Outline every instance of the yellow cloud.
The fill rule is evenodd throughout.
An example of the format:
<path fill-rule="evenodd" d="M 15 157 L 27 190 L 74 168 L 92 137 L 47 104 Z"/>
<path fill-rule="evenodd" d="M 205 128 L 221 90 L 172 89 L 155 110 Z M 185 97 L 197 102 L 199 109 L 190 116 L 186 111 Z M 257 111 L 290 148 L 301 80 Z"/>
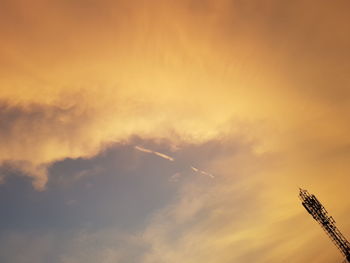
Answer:
<path fill-rule="evenodd" d="M 191 193 L 183 192 L 183 198 L 194 198 L 174 204 L 175 223 L 184 222 L 201 210 L 206 202 L 217 207 L 181 238 L 177 245 L 164 242 L 171 233 L 171 224 L 150 225 L 147 235 L 156 250 L 144 260 L 153 263 L 158 256 L 165 262 L 218 262 L 217 254 L 221 256 L 221 262 L 279 262 L 295 259 L 295 253 L 300 253 L 300 258 L 328 262 L 331 254 L 322 259 L 312 259 L 315 243 L 324 249 L 328 244 L 317 240 L 319 228 L 302 237 L 290 233 L 289 226 L 282 223 L 294 218 L 298 230 L 305 233 L 305 220 L 298 217 L 302 212 L 296 198 L 298 186 L 315 189 L 345 224 L 348 202 L 349 116 L 349 79 L 350 43 L 348 5 L 347 1 L 297 1 L 288 4 L 277 1 L 118 1 L 51 1 L 39 0 L 29 1 L 6 1 L 0 12 L 0 112 L 1 164 L 14 166 L 33 178 L 36 189 L 44 189 L 47 178 L 46 170 L 50 163 L 69 157 L 88 157 L 96 154 L 112 141 L 125 141 L 135 134 L 144 138 L 166 138 L 173 142 L 200 143 L 232 136 L 243 142 L 249 142 L 251 153 L 215 160 L 209 170 L 227 180 L 212 190 L 220 195 L 210 198 L 206 195 L 191 197 Z M 239 200 L 229 201 L 238 183 L 230 177 L 244 174 L 250 178 L 238 185 L 246 190 L 256 184 L 263 186 L 263 203 L 247 200 L 247 219 L 237 219 L 237 230 L 234 211 L 230 212 L 225 208 L 241 205 Z M 266 244 L 268 252 L 259 252 L 265 241 L 282 234 L 281 239 L 273 239 Z M 265 261 L 248 258 L 252 250 L 257 258 L 263 253 Z M 257 212 L 257 204 L 267 209 Z M 350 225 L 344 225 L 344 230 L 350 230 Z M 276 231 L 274 224 L 281 224 Z M 220 205 L 214 200 L 223 200 Z M 253 191 L 252 196 L 259 196 Z"/>
<path fill-rule="evenodd" d="M 192 262 L 329 262 L 338 256 L 337 252 L 298 202 L 298 186 L 308 188 L 323 200 L 345 233 L 350 233 L 348 215 L 350 203 L 348 196 L 350 143 L 349 106 L 350 42 L 348 1 L 231 1 L 225 0 L 189 1 L 51 1 L 41 0 L 29 1 L 11 0 L 0 7 L 0 136 L 1 140 L 0 163 L 21 170 L 34 179 L 36 189 L 44 189 L 47 179 L 46 168 L 59 159 L 93 156 L 112 141 L 125 141 L 135 134 L 143 138 L 166 138 L 173 142 L 200 144 L 215 139 L 224 141 L 228 136 L 248 145 L 245 151 L 213 160 L 208 166 L 216 176 L 210 186 L 193 184 L 184 186 L 177 201 L 157 213 L 145 232 L 145 239 L 152 249 L 143 262 Z M 170 160 L 171 156 L 155 153 Z M 192 171 L 201 172 L 193 166 Z"/>

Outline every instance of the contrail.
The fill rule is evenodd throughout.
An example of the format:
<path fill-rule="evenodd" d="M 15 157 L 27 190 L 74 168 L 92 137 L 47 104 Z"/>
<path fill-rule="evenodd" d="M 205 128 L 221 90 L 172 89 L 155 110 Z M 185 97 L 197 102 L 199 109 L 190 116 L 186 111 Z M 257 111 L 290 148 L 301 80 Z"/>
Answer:
<path fill-rule="evenodd" d="M 163 153 L 162 153 L 155 151 L 139 146 L 134 146 L 135 149 L 141 152 L 157 155 L 158 156 L 169 161 L 174 161 L 176 160 L 172 157 Z M 215 176 L 205 171 L 199 169 L 193 166 L 190 166 L 190 169 L 196 173 L 207 176 L 211 178 L 215 178 Z"/>
<path fill-rule="evenodd" d="M 200 171 L 201 173 L 201 174 L 209 176 L 211 178 L 215 178 L 215 176 L 209 173 L 204 171 Z"/>
<path fill-rule="evenodd" d="M 198 172 L 200 170 L 196 168 L 192 166 L 191 166 L 191 168 L 194 172 Z"/>
<path fill-rule="evenodd" d="M 138 146 L 133 147 L 137 150 L 141 151 L 142 152 L 153 154 L 158 156 L 162 158 L 170 161 L 174 161 L 174 158 L 167 155 L 166 154 L 155 151 L 148 149 Z"/>
<path fill-rule="evenodd" d="M 154 151 L 156 152 L 153 152 L 154 154 L 165 159 L 169 160 L 170 161 L 174 161 L 174 158 L 171 157 L 165 154 L 158 152 Z"/>
<path fill-rule="evenodd" d="M 203 175 L 209 176 L 211 178 L 215 178 L 215 176 L 205 171 L 199 169 L 195 167 L 191 166 L 191 168 L 194 172 L 199 173 Z"/>
<path fill-rule="evenodd" d="M 136 146 L 134 148 L 142 152 L 151 153 L 153 153 L 153 151 L 148 149 L 142 148 L 144 147 Z"/>

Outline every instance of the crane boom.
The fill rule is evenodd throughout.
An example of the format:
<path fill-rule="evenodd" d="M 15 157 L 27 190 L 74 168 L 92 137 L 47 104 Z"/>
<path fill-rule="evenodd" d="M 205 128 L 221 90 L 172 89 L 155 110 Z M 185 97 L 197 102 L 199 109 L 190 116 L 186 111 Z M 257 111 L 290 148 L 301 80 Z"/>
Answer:
<path fill-rule="evenodd" d="M 328 213 L 322 204 L 318 200 L 315 195 L 311 194 L 306 190 L 300 189 L 299 197 L 302 202 L 302 204 L 309 214 L 318 222 L 329 237 L 336 246 L 345 257 L 348 262 L 350 262 L 350 244 L 340 231 L 336 226 L 333 217 L 328 215 Z"/>

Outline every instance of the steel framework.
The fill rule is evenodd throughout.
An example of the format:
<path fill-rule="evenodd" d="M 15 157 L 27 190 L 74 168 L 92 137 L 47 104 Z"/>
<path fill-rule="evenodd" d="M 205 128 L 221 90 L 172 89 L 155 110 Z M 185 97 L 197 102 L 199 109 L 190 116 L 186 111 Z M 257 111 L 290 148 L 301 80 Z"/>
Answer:
<path fill-rule="evenodd" d="M 302 204 L 307 211 L 320 225 L 343 255 L 345 256 L 347 262 L 350 262 L 350 244 L 335 225 L 335 221 L 332 216 L 329 216 L 328 213 L 324 207 L 313 194 L 311 194 L 306 190 L 300 189 L 299 197 L 302 202 Z"/>

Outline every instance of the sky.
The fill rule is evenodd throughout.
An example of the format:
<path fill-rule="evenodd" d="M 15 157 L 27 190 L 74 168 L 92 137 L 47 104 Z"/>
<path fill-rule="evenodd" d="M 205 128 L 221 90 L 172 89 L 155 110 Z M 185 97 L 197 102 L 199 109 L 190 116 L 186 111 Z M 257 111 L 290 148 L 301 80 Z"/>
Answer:
<path fill-rule="evenodd" d="M 234 263 L 269 262 L 318 263 L 341 262 L 342 256 L 323 231 L 301 205 L 298 196 L 299 187 L 307 189 L 323 203 L 345 236 L 350 238 L 350 201 L 348 197 L 350 165 L 350 32 L 349 1 L 301 0 L 290 1 L 266 0 L 112 0 L 1 0 L 0 8 L 0 261 L 6 263 Z"/>

